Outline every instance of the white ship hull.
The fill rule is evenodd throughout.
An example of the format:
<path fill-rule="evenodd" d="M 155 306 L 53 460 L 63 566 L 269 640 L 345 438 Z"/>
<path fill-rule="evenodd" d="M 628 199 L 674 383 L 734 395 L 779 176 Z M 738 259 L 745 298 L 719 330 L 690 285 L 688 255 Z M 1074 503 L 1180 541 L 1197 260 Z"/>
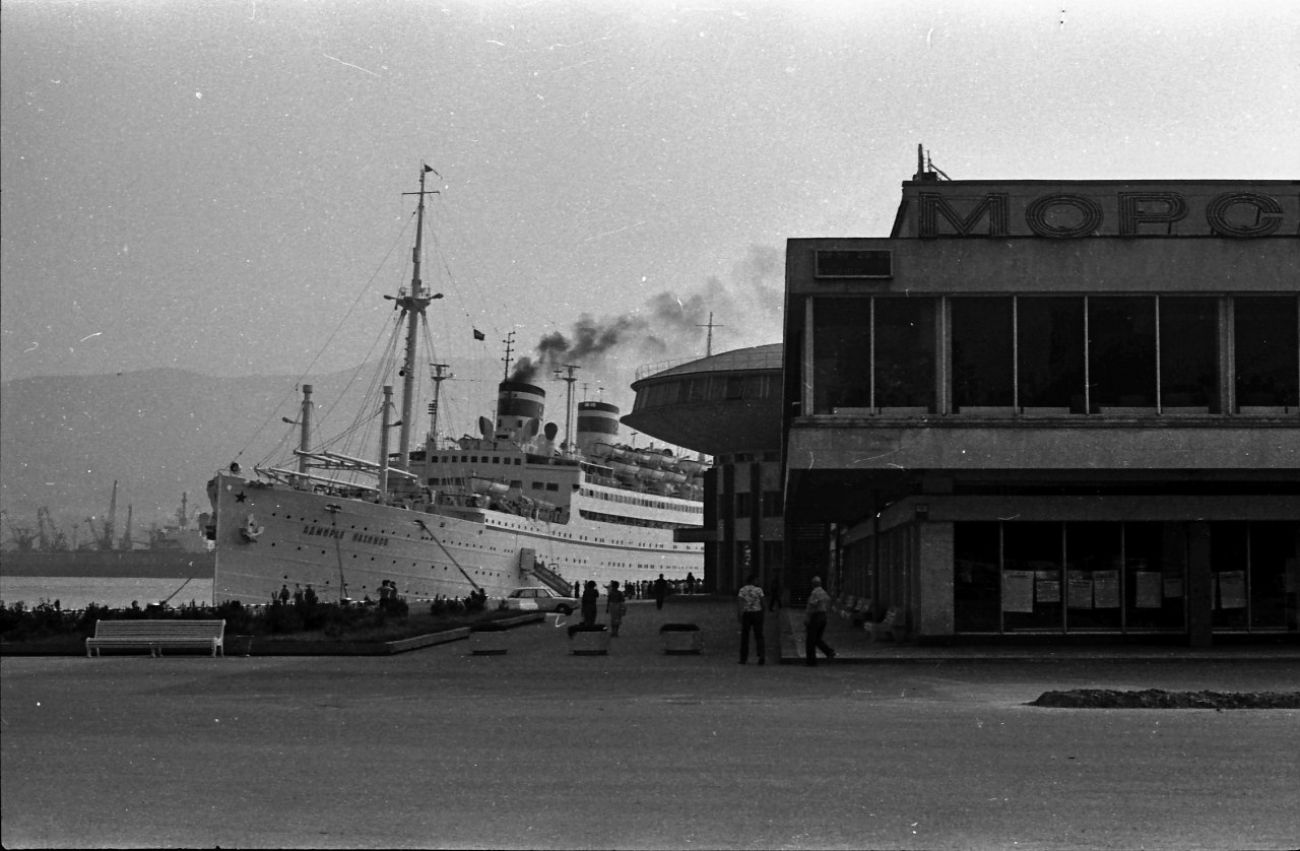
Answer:
<path fill-rule="evenodd" d="M 682 580 L 690 572 L 703 576 L 703 545 L 673 542 L 672 529 L 634 526 L 583 519 L 574 510 L 568 523 L 554 523 L 482 508 L 445 508 L 433 513 L 326 495 L 223 473 L 215 479 L 216 496 L 214 603 L 237 600 L 247 605 L 265 604 L 286 585 L 292 591 L 310 586 L 322 601 L 377 599 L 384 580 L 394 581 L 400 595 L 413 603 L 444 597 L 462 598 L 481 588 L 491 598 L 501 597 L 517 586 L 542 584 L 532 572 L 537 561 L 569 583 L 595 580 L 602 589 L 611 579 L 630 584 L 657 579 Z"/>

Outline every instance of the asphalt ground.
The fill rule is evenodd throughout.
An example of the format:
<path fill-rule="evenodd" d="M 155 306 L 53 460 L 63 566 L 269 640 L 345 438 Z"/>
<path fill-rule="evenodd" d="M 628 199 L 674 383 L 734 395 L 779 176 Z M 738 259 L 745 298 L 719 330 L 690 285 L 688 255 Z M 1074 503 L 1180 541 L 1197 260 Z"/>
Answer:
<path fill-rule="evenodd" d="M 1292 656 L 1235 648 L 1232 661 L 1193 654 L 1118 659 L 1064 654 L 1025 659 L 915 655 L 894 663 L 862 654 L 907 652 L 862 644 L 844 622 L 833 624 L 828 640 L 845 654 L 830 665 L 774 664 L 779 655 L 797 661 L 796 632 L 768 617 L 769 664 L 737 665 L 739 628 L 729 601 L 673 598 L 662 609 L 636 601 L 608 656 L 572 656 L 566 632 L 549 622 L 512 629 L 505 656 L 474 656 L 463 640 L 390 657 L 211 657 L 192 655 L 0 659 L 0 839 L 5 847 L 446 848 L 1036 848 L 1267 849 L 1300 847 L 1300 710 L 1149 710 L 1045 709 L 1026 705 L 1044 691 L 1083 688 L 1255 691 L 1300 691 L 1300 666 Z M 701 625 L 705 652 L 697 656 L 664 655 L 658 625 L 683 620 Z"/>

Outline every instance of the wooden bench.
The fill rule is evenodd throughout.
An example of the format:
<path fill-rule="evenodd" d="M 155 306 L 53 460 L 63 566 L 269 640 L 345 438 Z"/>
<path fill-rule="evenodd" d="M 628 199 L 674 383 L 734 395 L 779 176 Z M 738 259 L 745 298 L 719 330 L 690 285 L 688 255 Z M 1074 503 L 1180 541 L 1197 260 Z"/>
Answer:
<path fill-rule="evenodd" d="M 895 641 L 902 641 L 905 637 L 905 626 L 903 613 L 896 607 L 890 607 L 881 621 L 870 625 L 873 639 L 880 640 L 886 637 Z"/>
<path fill-rule="evenodd" d="M 850 621 L 855 628 L 860 628 L 869 631 L 872 614 L 872 599 L 861 598 L 856 601 L 853 611 L 850 614 Z"/>
<path fill-rule="evenodd" d="M 211 656 L 224 655 L 224 634 L 225 620 L 159 620 L 133 619 L 129 620 L 97 620 L 95 635 L 86 639 L 87 656 L 98 655 L 103 648 L 147 648 L 153 656 L 161 656 L 163 648 L 211 649 Z"/>
<path fill-rule="evenodd" d="M 834 610 L 841 618 L 846 620 L 850 618 L 856 604 L 857 597 L 853 595 L 841 594 L 834 603 Z"/>

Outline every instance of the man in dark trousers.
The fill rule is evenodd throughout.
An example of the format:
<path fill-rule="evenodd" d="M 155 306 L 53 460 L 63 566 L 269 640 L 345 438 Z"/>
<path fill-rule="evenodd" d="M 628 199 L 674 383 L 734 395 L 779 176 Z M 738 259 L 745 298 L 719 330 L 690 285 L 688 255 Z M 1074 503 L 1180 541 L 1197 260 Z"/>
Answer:
<path fill-rule="evenodd" d="M 654 594 L 657 609 L 661 610 L 668 592 L 668 584 L 661 573 L 654 584 Z"/>
<path fill-rule="evenodd" d="M 827 624 L 831 600 L 830 595 L 823 589 L 820 577 L 813 577 L 811 581 L 813 587 L 807 601 L 805 620 L 806 632 L 805 640 L 806 662 L 808 666 L 816 666 L 816 653 L 819 648 L 828 659 L 834 659 L 836 653 L 823 639 Z"/>
<path fill-rule="evenodd" d="M 752 632 L 755 641 L 759 666 L 765 664 L 765 653 L 763 592 L 758 583 L 758 575 L 752 575 L 746 584 L 739 589 L 737 597 L 737 608 L 741 626 L 741 639 L 739 659 L 740 664 L 747 664 L 749 648 L 749 637 Z"/>
<path fill-rule="evenodd" d="M 583 621 L 583 626 L 593 626 L 596 622 L 599 592 L 595 581 L 588 581 L 580 602 Z"/>

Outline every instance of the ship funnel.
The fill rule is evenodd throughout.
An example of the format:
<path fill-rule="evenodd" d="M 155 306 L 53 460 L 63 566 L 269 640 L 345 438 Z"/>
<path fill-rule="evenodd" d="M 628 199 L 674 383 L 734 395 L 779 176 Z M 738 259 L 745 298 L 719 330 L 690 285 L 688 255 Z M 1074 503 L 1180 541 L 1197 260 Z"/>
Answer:
<path fill-rule="evenodd" d="M 619 408 L 611 404 L 597 401 L 584 401 L 578 403 L 578 422 L 576 439 L 579 451 L 589 455 L 589 447 L 595 443 L 613 443 L 619 433 Z"/>
<path fill-rule="evenodd" d="M 519 441 L 529 440 L 536 435 L 537 424 L 544 413 L 545 391 L 538 387 L 527 383 L 507 380 L 500 383 L 498 387 L 498 399 L 496 423 L 496 438 Z"/>

